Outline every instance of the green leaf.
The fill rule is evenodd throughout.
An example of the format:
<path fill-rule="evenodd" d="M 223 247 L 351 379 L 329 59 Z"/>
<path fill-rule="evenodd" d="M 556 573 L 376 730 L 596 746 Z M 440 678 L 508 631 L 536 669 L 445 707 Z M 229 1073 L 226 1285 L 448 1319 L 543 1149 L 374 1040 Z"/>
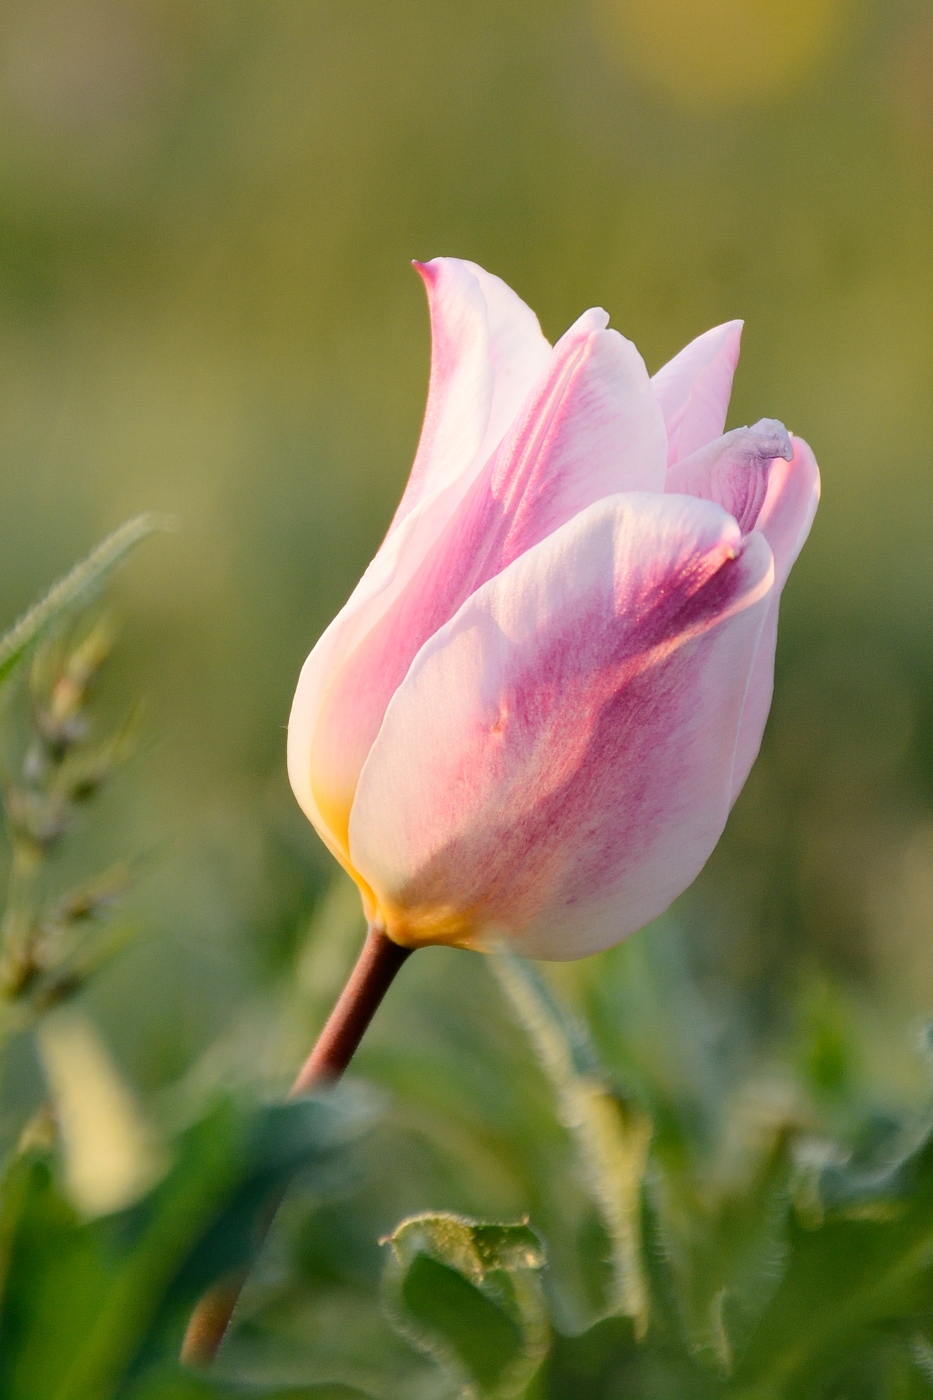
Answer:
<path fill-rule="evenodd" d="M 424 1214 L 403 1221 L 387 1242 L 392 1250 L 386 1269 L 384 1295 L 387 1315 L 403 1337 L 432 1358 L 453 1376 L 465 1397 L 513 1397 L 524 1393 L 548 1347 L 549 1330 L 539 1276 L 546 1259 L 539 1238 L 526 1223 L 506 1224 L 483 1223 L 450 1214 Z"/>
<path fill-rule="evenodd" d="M 202 1289 L 230 1269 L 248 1266 L 261 1242 L 266 1216 L 298 1170 L 323 1194 L 344 1184 L 347 1174 L 347 1150 L 369 1120 L 367 1112 L 350 1094 L 333 1094 L 250 1111 L 227 1100 L 176 1144 L 175 1166 L 143 1202 L 121 1215 L 90 1222 L 80 1220 L 60 1192 L 48 1160 L 18 1160 L 9 1174 L 0 1211 L 0 1237 L 8 1263 L 6 1285 L 0 1308 L 0 1394 L 11 1400 L 104 1400 L 117 1395 L 134 1366 L 176 1356 L 188 1313 Z"/>
<path fill-rule="evenodd" d="M 927 1138 L 917 1149 L 878 1173 L 845 1173 L 838 1167 L 827 1168 L 807 1194 L 805 1214 L 792 1222 L 788 1234 L 789 1259 L 780 1285 L 757 1327 L 735 1373 L 733 1393 L 744 1400 L 765 1400 L 810 1394 L 844 1362 L 867 1351 L 872 1361 L 860 1363 L 863 1375 L 869 1365 L 881 1367 L 884 1358 L 877 1345 L 895 1346 L 896 1365 L 912 1360 L 913 1370 L 922 1375 L 923 1339 L 919 1335 L 919 1321 L 933 1314 L 933 1138 Z"/>
<path fill-rule="evenodd" d="M 713 1378 L 696 1367 L 686 1349 L 652 1342 L 647 1344 L 636 1339 L 632 1319 L 616 1317 L 603 1320 L 578 1337 L 556 1337 L 541 1373 L 539 1392 L 542 1400 L 620 1400 L 624 1397 L 650 1397 L 655 1400 L 711 1400 L 721 1394 L 721 1388 Z"/>
<path fill-rule="evenodd" d="M 31 1396 L 52 1397 L 68 1358 L 80 1348 L 106 1296 L 111 1280 L 107 1270 L 107 1257 L 93 1231 L 83 1228 L 77 1214 L 58 1188 L 50 1162 L 43 1154 L 31 1153 L 13 1160 L 2 1183 L 7 1265 L 0 1320 L 0 1395 L 18 1400 Z"/>
<path fill-rule="evenodd" d="M 210 1228 L 188 1256 L 176 1287 L 195 1296 L 221 1276 L 248 1267 L 253 1260 L 271 1200 L 276 1200 L 297 1175 L 322 1197 L 343 1192 L 352 1175 L 349 1151 L 374 1120 L 371 1103 L 348 1086 L 320 1097 L 308 1096 L 265 1107 L 248 1121 L 242 1143 L 238 1179 Z"/>
<path fill-rule="evenodd" d="M 722 1379 L 705 1366 L 683 1332 L 684 1311 L 664 1232 L 660 1227 L 652 1194 L 646 1198 L 642 1229 L 645 1273 L 652 1303 L 648 1335 L 640 1337 L 633 1318 L 620 1315 L 602 1319 L 583 1332 L 570 1336 L 557 1334 L 539 1374 L 534 1400 L 622 1400 L 630 1396 L 653 1400 L 720 1400 L 724 1394 Z"/>
<path fill-rule="evenodd" d="M 238 1384 L 192 1374 L 177 1367 L 148 1377 L 126 1393 L 126 1400 L 373 1400 L 362 1391 L 340 1384 L 317 1384 L 306 1386 L 258 1386 Z"/>
<path fill-rule="evenodd" d="M 642 1190 L 651 1136 L 651 1122 L 633 1100 L 621 1096 L 607 1081 L 585 1026 L 566 1009 L 538 969 L 502 946 L 493 954 L 493 965 L 500 982 L 527 1031 L 556 1094 L 561 1120 L 575 1138 L 586 1184 L 600 1212 L 611 1243 L 614 1285 L 606 1311 L 633 1318 L 638 1336 L 645 1336 L 649 1319 L 649 1296 L 642 1254 Z"/>
<path fill-rule="evenodd" d="M 82 561 L 61 579 L 10 628 L 0 640 L 0 686 L 8 679 L 33 644 L 53 622 L 68 609 L 86 599 L 114 568 L 118 566 L 136 546 L 155 531 L 168 528 L 166 517 L 148 513 L 130 519 L 105 539 Z"/>
<path fill-rule="evenodd" d="M 701 1187 L 657 1172 L 651 1188 L 659 1207 L 659 1230 L 682 1321 L 690 1347 L 722 1373 L 727 1375 L 780 1283 L 789 1250 L 787 1239 L 791 1206 L 790 1184 L 793 1168 L 790 1131 L 779 1125 L 745 1177 L 725 1188 L 715 1189 L 708 1182 Z"/>

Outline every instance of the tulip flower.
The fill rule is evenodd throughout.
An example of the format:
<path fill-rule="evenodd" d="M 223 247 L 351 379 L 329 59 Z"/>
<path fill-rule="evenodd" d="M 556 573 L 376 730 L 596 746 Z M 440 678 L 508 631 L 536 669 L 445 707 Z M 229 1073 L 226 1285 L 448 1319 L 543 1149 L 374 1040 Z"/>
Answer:
<path fill-rule="evenodd" d="M 770 704 L 780 591 L 811 527 L 820 482 L 811 450 L 772 419 L 723 434 L 742 326 L 735 321 L 701 335 L 654 376 L 601 310 L 586 311 L 552 349 L 529 308 L 502 282 L 468 261 L 437 259 L 421 267 L 433 326 L 428 408 L 411 475 L 387 536 L 350 599 L 319 640 L 302 670 L 289 722 L 288 775 L 303 810 L 360 888 L 371 928 L 356 966 L 291 1090 L 294 1095 L 320 1089 L 342 1075 L 383 996 L 412 949 L 432 943 L 480 949 L 503 937 L 531 956 L 566 960 L 607 948 L 658 915 L 694 879 L 712 851 L 757 753 Z M 207 1292 L 192 1314 L 181 1353 L 186 1364 L 207 1365 L 217 1352 L 243 1283 L 238 1274 Z"/>
<path fill-rule="evenodd" d="M 772 419 L 723 434 L 742 323 L 708 330 L 650 379 L 641 356 L 599 310 L 588 310 L 551 348 L 530 309 L 502 282 L 469 262 L 440 258 L 418 268 L 428 290 L 433 344 L 428 406 L 411 476 L 384 542 L 346 605 L 321 637 L 302 670 L 289 723 L 289 774 L 297 799 L 325 842 L 358 883 L 369 920 L 405 949 L 437 943 L 476 948 L 502 936 L 534 958 L 571 959 L 609 947 L 659 914 L 690 884 L 710 856 L 756 755 L 770 704 L 780 592 L 811 525 L 820 488 L 811 449 Z"/>
<path fill-rule="evenodd" d="M 304 811 L 360 888 L 371 927 L 358 961 L 291 1092 L 318 1090 L 340 1078 L 388 987 L 412 949 L 431 943 L 480 949 L 503 937 L 535 958 L 569 959 L 609 947 L 659 914 L 693 880 L 714 848 L 757 752 L 771 699 L 779 594 L 811 525 L 820 486 L 811 450 L 772 419 L 722 435 L 742 328 L 736 321 L 702 334 L 650 380 L 640 355 L 598 309 L 585 312 L 552 349 L 533 314 L 505 284 L 468 261 L 437 259 L 419 268 L 428 291 L 433 341 L 428 407 L 411 475 L 385 540 L 352 596 L 314 648 L 302 671 L 289 721 L 288 762 L 291 784 Z M 186 1364 L 206 1365 L 216 1354 L 243 1282 L 239 1275 L 221 1280 L 194 1309 L 181 1352 Z"/>

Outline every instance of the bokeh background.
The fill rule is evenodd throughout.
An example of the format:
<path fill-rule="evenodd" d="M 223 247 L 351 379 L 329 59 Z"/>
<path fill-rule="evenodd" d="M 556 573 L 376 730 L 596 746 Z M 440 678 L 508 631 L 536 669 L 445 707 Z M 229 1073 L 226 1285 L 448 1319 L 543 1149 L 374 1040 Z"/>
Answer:
<path fill-rule="evenodd" d="M 552 340 L 588 305 L 602 304 L 655 369 L 698 332 L 733 316 L 747 321 L 729 426 L 778 416 L 815 447 L 825 494 L 813 534 L 785 594 L 775 706 L 761 759 L 710 867 L 670 917 L 619 952 L 562 974 L 571 996 L 602 996 L 605 1053 L 636 1081 L 648 1056 L 667 1083 L 756 1082 L 757 1101 L 786 1094 L 790 1061 L 845 1115 L 920 1101 L 927 1088 L 917 1033 L 933 1009 L 933 8 L 922 0 L 240 0 L 5 0 L 0 7 L 0 602 L 8 620 L 103 533 L 142 508 L 171 512 L 179 529 L 147 545 L 114 592 L 124 631 L 100 700 L 115 713 L 144 696 L 143 745 L 71 848 L 75 870 L 130 853 L 142 861 L 127 911 L 139 934 L 83 998 L 121 1073 L 154 1114 L 171 1086 L 240 1060 L 252 1073 L 260 1059 L 249 1031 L 300 966 L 304 1001 L 279 1060 L 297 1059 L 340 979 L 360 932 L 353 902 L 288 794 L 283 729 L 300 663 L 375 551 L 408 473 L 422 414 L 430 349 L 422 290 L 408 263 L 444 253 L 472 258 L 506 279 L 535 309 Z M 373 1232 L 414 1208 L 522 1209 L 522 1192 L 489 1145 L 488 1115 L 514 1121 L 495 1048 L 513 1033 L 477 958 L 431 950 L 389 1001 L 360 1064 L 372 1080 L 409 1087 L 402 1187 L 376 1207 Z M 28 1054 L 14 1050 L 6 1070 L 6 1133 L 21 1119 Z M 458 1066 L 459 1090 L 442 1087 L 442 1065 Z"/>

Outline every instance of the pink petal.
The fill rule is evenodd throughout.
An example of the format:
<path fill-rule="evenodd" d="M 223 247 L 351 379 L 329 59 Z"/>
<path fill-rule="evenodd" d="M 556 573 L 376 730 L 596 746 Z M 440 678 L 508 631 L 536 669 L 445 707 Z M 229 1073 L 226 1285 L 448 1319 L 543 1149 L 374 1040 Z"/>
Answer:
<path fill-rule="evenodd" d="M 767 494 L 755 526 L 756 531 L 764 535 L 774 553 L 777 588 L 782 587 L 808 536 L 820 498 L 820 479 L 818 467 L 811 449 L 804 440 L 792 435 L 790 439 L 794 455 L 787 461 L 775 461 L 770 472 Z"/>
<path fill-rule="evenodd" d="M 766 498 L 754 530 L 766 539 L 773 553 L 775 569 L 775 584 L 751 674 L 737 741 L 732 787 L 732 801 L 736 799 L 745 782 L 759 749 L 772 698 L 775 653 L 780 596 L 789 573 L 809 533 L 820 496 L 819 471 L 811 449 L 802 439 L 792 437 L 793 456 L 789 462 L 778 460 L 772 465 Z"/>
<path fill-rule="evenodd" d="M 288 723 L 287 767 L 290 783 L 300 806 L 334 855 L 356 877 L 349 858 L 347 828 L 355 785 L 354 752 L 349 748 L 343 760 L 350 765 L 353 783 L 328 782 L 329 773 L 313 773 L 313 753 L 329 739 L 321 736 L 321 713 L 346 673 L 347 662 L 364 647 L 371 634 L 377 635 L 380 622 L 410 585 L 470 487 L 469 475 L 465 474 L 446 487 L 418 502 L 388 535 L 351 596 L 316 643 L 300 673 Z M 365 712 L 366 694 L 356 697 L 361 708 L 348 718 L 352 735 L 367 733 L 381 721 L 381 708 L 374 716 Z M 341 753 L 335 751 L 336 777 L 340 776 Z"/>
<path fill-rule="evenodd" d="M 552 347 L 542 334 L 537 316 L 504 281 L 472 262 L 464 263 L 477 279 L 486 302 L 489 328 L 489 354 L 494 368 L 494 391 L 483 461 L 500 442 L 536 381 L 548 364 Z"/>
<path fill-rule="evenodd" d="M 667 436 L 643 360 L 632 343 L 604 326 L 608 318 L 603 311 L 589 310 L 566 332 L 555 348 L 548 369 L 527 402 L 511 433 L 503 440 L 491 473 L 490 495 L 508 526 L 501 548 L 501 560 L 495 572 L 588 505 L 605 496 L 627 491 L 664 491 Z"/>
<path fill-rule="evenodd" d="M 303 701 L 301 725 L 308 725 L 311 702 L 315 706 L 311 747 L 296 762 L 311 774 L 315 809 L 325 817 L 345 850 L 345 830 L 359 774 L 391 698 L 423 643 L 447 621 L 477 588 L 592 502 L 625 489 L 663 487 L 666 438 L 644 364 L 634 347 L 615 332 L 604 330 L 605 312 L 587 312 L 560 340 L 515 426 L 469 492 L 412 567 L 409 543 L 381 596 L 368 607 L 366 635 L 355 625 L 352 651 L 344 645 L 339 656 L 326 662 L 333 673 L 326 694 L 316 689 L 314 702 Z"/>
<path fill-rule="evenodd" d="M 311 783 L 312 749 L 322 701 L 346 662 L 408 585 L 469 490 L 476 472 L 486 463 L 552 353 L 533 313 L 502 281 L 472 264 L 455 259 L 436 259 L 420 269 L 427 287 L 432 330 L 432 371 L 425 422 L 409 482 L 384 543 L 344 608 L 319 640 L 302 669 L 289 721 L 288 772 L 298 802 L 334 854 L 350 869 L 345 831 L 353 789 L 337 786 L 316 793 Z M 381 710 L 359 729 L 371 736 L 381 719 Z"/>
<path fill-rule="evenodd" d="M 777 457 L 789 462 L 793 456 L 793 448 L 786 430 L 778 420 L 763 419 L 751 428 L 739 428 L 715 440 L 672 466 L 667 473 L 665 489 L 669 494 L 680 493 L 715 501 L 735 517 L 744 535 L 754 527 L 766 497 L 772 463 Z"/>
<path fill-rule="evenodd" d="M 685 497 L 633 494 L 598 501 L 471 595 L 453 619 L 425 644 L 391 702 L 360 777 L 350 823 L 350 850 L 391 933 L 401 941 L 477 945 L 491 932 L 507 933 L 532 956 L 570 958 L 607 947 L 661 912 L 701 869 L 726 822 L 737 725 L 773 576 L 770 549 L 757 533 L 743 543 L 735 521 L 714 504 Z"/>
<path fill-rule="evenodd" d="M 428 400 L 420 442 L 406 488 L 390 528 L 394 529 L 421 499 L 452 481 L 473 464 L 483 465 L 499 442 L 548 359 L 551 347 L 541 333 L 537 317 L 505 283 L 472 263 L 452 258 L 437 258 L 426 264 L 415 264 L 424 281 L 428 297 L 432 339 L 432 360 Z"/>
<path fill-rule="evenodd" d="M 668 460 L 670 466 L 721 435 L 725 424 L 733 378 L 739 357 L 742 321 L 732 321 L 710 330 L 698 337 L 653 376 L 652 384 L 664 415 L 670 444 Z"/>

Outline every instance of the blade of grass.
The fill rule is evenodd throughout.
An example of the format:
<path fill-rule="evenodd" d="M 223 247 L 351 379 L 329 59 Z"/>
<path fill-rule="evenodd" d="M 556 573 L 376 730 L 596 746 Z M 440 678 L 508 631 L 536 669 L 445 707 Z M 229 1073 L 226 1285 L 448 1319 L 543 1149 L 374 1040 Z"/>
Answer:
<path fill-rule="evenodd" d="M 85 597 L 146 538 L 156 531 L 171 528 L 167 517 L 146 513 L 128 520 L 104 540 L 83 560 L 78 563 L 15 623 L 0 640 L 0 687 L 9 678 L 31 646 L 62 613 Z"/>

